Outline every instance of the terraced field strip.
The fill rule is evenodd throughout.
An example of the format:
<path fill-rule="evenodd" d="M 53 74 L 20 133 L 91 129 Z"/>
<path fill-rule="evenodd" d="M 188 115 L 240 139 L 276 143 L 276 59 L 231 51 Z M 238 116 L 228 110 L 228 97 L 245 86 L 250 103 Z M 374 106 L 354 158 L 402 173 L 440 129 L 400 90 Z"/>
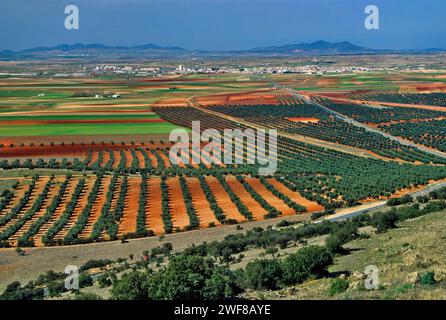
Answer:
<path fill-rule="evenodd" d="M 226 192 L 223 187 L 220 183 L 217 178 L 210 176 L 206 176 L 205 179 L 215 197 L 216 200 L 219 206 L 223 211 L 227 219 L 233 219 L 239 222 L 243 222 L 248 220 L 239 212 L 237 207 L 231 200 L 229 196 Z"/>
<path fill-rule="evenodd" d="M 55 240 L 61 240 L 67 235 L 69 231 L 76 223 L 83 209 L 87 203 L 88 196 L 92 189 L 96 178 L 96 176 L 87 176 L 86 179 L 85 185 L 79 198 L 75 208 L 72 213 L 67 223 L 54 237 Z"/>
<path fill-rule="evenodd" d="M 171 166 L 170 160 L 169 157 L 164 154 L 165 153 L 160 150 L 155 151 L 159 154 L 164 163 L 165 168 L 170 168 Z"/>
<path fill-rule="evenodd" d="M 154 168 L 158 168 L 158 161 L 156 157 L 151 151 L 147 151 L 148 156 L 151 161 L 153 169 Z"/>
<path fill-rule="evenodd" d="M 235 176 L 227 176 L 226 181 L 233 192 L 237 195 L 247 208 L 251 211 L 253 216 L 253 220 L 264 220 L 264 215 L 268 213 L 250 194 L 238 180 Z"/>
<path fill-rule="evenodd" d="M 110 205 L 110 209 L 109 212 L 113 212 L 115 210 L 118 200 L 119 194 L 121 189 L 123 178 L 119 176 L 116 182 L 112 198 Z"/>
<path fill-rule="evenodd" d="M 101 163 L 101 167 L 103 167 L 107 164 L 110 159 L 110 152 L 108 150 L 104 150 L 103 153 L 103 158 Z"/>
<path fill-rule="evenodd" d="M 34 237 L 29 240 L 34 240 L 35 246 L 39 247 L 43 246 L 42 238 L 46 233 L 51 226 L 58 220 L 65 210 L 67 205 L 71 199 L 71 195 L 73 194 L 78 183 L 81 177 L 73 177 L 68 184 L 59 206 L 55 211 L 52 217 L 44 224 L 41 227 Z"/>
<path fill-rule="evenodd" d="M 169 200 L 169 208 L 172 219 L 173 230 L 177 229 L 182 230 L 186 227 L 190 225 L 190 221 L 183 196 L 181 187 L 178 176 L 173 178 L 167 178 L 166 183 L 168 188 Z"/>
<path fill-rule="evenodd" d="M 133 157 L 130 151 L 131 150 L 125 149 L 124 152 L 126 160 L 126 162 L 125 167 L 127 168 L 131 168 L 131 164 L 132 164 Z"/>
<path fill-rule="evenodd" d="M 270 178 L 266 180 L 278 190 L 278 191 L 287 196 L 293 201 L 296 203 L 306 207 L 308 213 L 316 212 L 325 210 L 324 209 L 324 207 L 316 202 L 309 200 L 305 198 L 298 192 L 293 191 L 288 188 L 282 183 L 274 178 Z"/>
<path fill-rule="evenodd" d="M 97 162 L 99 155 L 99 151 L 94 151 L 93 150 L 91 159 L 87 165 L 89 167 L 90 167 Z"/>
<path fill-rule="evenodd" d="M 201 162 L 206 168 L 210 168 L 211 166 L 208 160 L 207 162 L 202 156 L 198 154 L 194 148 L 191 148 L 191 153 L 190 151 L 191 156 L 190 160 L 192 164 L 192 159 L 195 158 L 199 158 Z M 198 167 L 199 165 L 198 166 L 197 164 L 192 166 L 196 167 L 194 166 Z"/>
<path fill-rule="evenodd" d="M 0 218 L 2 217 L 11 211 L 11 209 L 18 205 L 20 201 L 24 196 L 26 192 L 29 188 L 29 184 L 24 181 L 29 182 L 29 180 L 25 180 L 20 183 L 16 190 L 14 190 L 14 196 L 9 203 L 3 210 L 0 214 Z"/>
<path fill-rule="evenodd" d="M 145 159 L 140 150 L 135 150 L 136 155 L 138 159 L 139 164 L 139 168 L 141 169 L 145 169 Z"/>
<path fill-rule="evenodd" d="M 113 150 L 114 158 L 115 160 L 112 167 L 113 169 L 117 169 L 119 165 L 121 159 L 120 152 L 115 150 Z"/>
<path fill-rule="evenodd" d="M 148 194 L 147 207 L 146 211 L 147 213 L 146 224 L 146 228 L 151 230 L 157 235 L 164 234 L 165 232 L 164 225 L 162 217 L 162 205 L 161 201 L 162 197 L 161 182 L 161 177 L 151 177 L 148 182 Z"/>
<path fill-rule="evenodd" d="M 264 186 L 259 179 L 255 178 L 245 178 L 245 181 L 264 199 L 272 206 L 282 213 L 282 215 L 291 215 L 296 214 L 295 209 L 291 208 L 282 200 L 277 197 Z"/>
<path fill-rule="evenodd" d="M 46 184 L 50 179 L 49 177 L 40 177 L 36 182 L 35 188 L 33 190 L 30 196 L 28 201 L 17 215 L 9 221 L 2 227 L 0 229 L 0 233 L 4 232 L 6 230 L 10 227 L 16 224 L 25 214 L 32 206 L 38 197 L 40 193 L 42 193 Z"/>
<path fill-rule="evenodd" d="M 176 154 L 170 154 L 170 153 L 168 150 L 169 157 L 172 156 L 172 158 L 176 161 L 178 166 L 182 168 L 185 168 L 186 167 L 186 163 L 183 161 L 181 157 Z M 172 163 L 171 163 L 172 165 L 174 164 Z"/>
<path fill-rule="evenodd" d="M 217 219 L 206 198 L 206 195 L 201 187 L 200 182 L 197 178 L 185 178 L 192 198 L 193 205 L 196 211 L 196 213 L 200 222 L 200 227 L 203 228 L 209 227 L 212 222 L 215 226 L 222 225 Z"/>
<path fill-rule="evenodd" d="M 34 214 L 32 218 L 25 222 L 25 223 L 19 231 L 18 231 L 12 236 L 10 238 L 13 242 L 14 247 L 16 245 L 16 241 L 25 233 L 26 233 L 36 220 L 42 216 L 46 213 L 46 209 L 57 195 L 59 191 L 61 184 L 65 179 L 63 175 L 55 178 L 53 183 L 48 193 L 48 195 L 45 199 L 39 211 Z"/>
<path fill-rule="evenodd" d="M 141 181 L 141 177 L 128 177 L 128 187 L 126 195 L 123 216 L 119 222 L 118 237 L 128 233 L 132 233 L 136 231 L 137 224 L 137 220 L 139 205 L 140 189 Z"/>
<path fill-rule="evenodd" d="M 89 238 L 93 229 L 94 224 L 96 223 L 101 214 L 102 207 L 103 207 L 106 201 L 106 195 L 109 188 L 112 177 L 110 176 L 104 176 L 101 182 L 97 195 L 96 199 L 91 209 L 90 215 L 88 216 L 88 220 L 83 230 L 79 235 L 79 238 Z"/>

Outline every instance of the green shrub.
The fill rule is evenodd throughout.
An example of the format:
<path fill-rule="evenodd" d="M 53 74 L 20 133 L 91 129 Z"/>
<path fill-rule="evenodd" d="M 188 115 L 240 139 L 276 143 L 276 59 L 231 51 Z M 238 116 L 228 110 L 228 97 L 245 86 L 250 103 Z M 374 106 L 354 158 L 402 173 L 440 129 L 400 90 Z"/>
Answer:
<path fill-rule="evenodd" d="M 296 253 L 290 255 L 284 260 L 283 265 L 285 279 L 286 283 L 293 285 L 294 284 L 301 283 L 306 280 L 312 278 L 318 278 L 327 274 L 327 267 L 332 264 L 333 260 L 332 257 L 326 248 L 318 246 L 309 246 L 301 249 Z"/>
<path fill-rule="evenodd" d="M 348 289 L 349 285 L 348 281 L 344 279 L 337 278 L 333 281 L 332 281 L 328 291 L 328 293 L 330 296 L 334 296 L 344 292 Z"/>
<path fill-rule="evenodd" d="M 282 282 L 283 274 L 282 266 L 278 260 L 270 260 L 265 259 L 261 260 L 257 260 L 253 262 L 249 262 L 246 267 L 244 272 L 245 280 L 247 287 L 254 289 L 261 289 L 274 290 L 279 288 L 279 283 Z"/>
<path fill-rule="evenodd" d="M 420 278 L 420 283 L 423 285 L 434 285 L 436 282 L 434 276 L 435 275 L 434 272 L 427 272 L 423 274 L 422 274 Z"/>

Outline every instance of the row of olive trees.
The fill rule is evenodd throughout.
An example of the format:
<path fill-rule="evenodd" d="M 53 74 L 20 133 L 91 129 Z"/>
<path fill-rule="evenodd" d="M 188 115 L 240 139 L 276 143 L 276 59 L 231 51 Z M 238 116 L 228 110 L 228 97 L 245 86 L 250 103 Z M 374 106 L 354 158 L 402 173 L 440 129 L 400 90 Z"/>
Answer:
<path fill-rule="evenodd" d="M 31 207 L 21 216 L 17 219 L 15 223 L 11 225 L 0 234 L 0 241 L 6 240 L 16 233 L 17 231 L 21 229 L 23 225 L 35 215 L 42 207 L 47 197 L 54 180 L 54 176 L 52 176 L 45 185 L 42 191 L 38 196 Z"/>
<path fill-rule="evenodd" d="M 21 199 L 20 199 L 18 204 L 14 207 L 12 208 L 10 212 L 0 218 L 0 227 L 6 225 L 8 222 L 17 217 L 17 216 L 22 210 L 28 202 L 35 188 L 37 180 L 39 179 L 39 175 L 34 175 L 30 184 L 28 188 Z"/>
<path fill-rule="evenodd" d="M 245 181 L 244 177 L 240 175 L 235 176 L 237 179 L 250 194 L 268 213 L 264 215 L 266 219 L 267 218 L 273 218 L 278 216 L 282 214 L 282 213 L 272 206 L 259 194 L 252 187 L 249 183 Z"/>
<path fill-rule="evenodd" d="M 100 188 L 103 181 L 103 174 L 98 174 L 96 178 L 95 182 L 88 196 L 86 205 L 84 207 L 75 224 L 68 232 L 65 236 L 63 240 L 63 244 L 70 244 L 74 242 L 86 227 L 92 208 L 97 198 L 98 193 Z"/>
<path fill-rule="evenodd" d="M 78 202 L 79 197 L 80 197 L 85 186 L 85 178 L 81 178 L 76 186 L 74 191 L 69 202 L 67 203 L 64 211 L 57 221 L 50 227 L 42 238 L 42 242 L 46 245 L 53 245 L 57 243 L 54 238 L 62 229 L 68 222 Z"/>
<path fill-rule="evenodd" d="M 22 236 L 18 240 L 17 245 L 21 247 L 30 246 L 35 246 L 33 238 L 38 232 L 43 225 L 50 220 L 53 216 L 56 210 L 59 206 L 62 200 L 72 176 L 72 175 L 68 173 L 64 181 L 60 186 L 59 192 L 53 199 L 50 205 L 46 209 L 45 214 L 38 218 Z"/>

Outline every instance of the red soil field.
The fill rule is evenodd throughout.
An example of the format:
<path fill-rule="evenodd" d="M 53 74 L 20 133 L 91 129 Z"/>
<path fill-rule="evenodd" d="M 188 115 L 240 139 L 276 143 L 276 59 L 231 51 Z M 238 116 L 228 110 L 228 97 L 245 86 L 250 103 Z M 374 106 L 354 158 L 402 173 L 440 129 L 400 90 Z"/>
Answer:
<path fill-rule="evenodd" d="M 211 167 L 209 163 L 205 158 L 200 155 L 199 157 L 200 159 L 201 164 L 203 164 L 206 168 L 210 168 Z M 198 156 L 198 154 L 193 147 L 192 149 L 191 147 L 191 153 L 190 151 L 191 156 L 191 160 L 190 158 L 191 164 L 192 162 L 192 156 Z M 198 164 L 193 164 L 192 165 L 197 167 L 200 165 Z"/>
<path fill-rule="evenodd" d="M 150 158 L 152 165 L 153 168 L 157 168 L 158 166 L 158 161 L 155 155 L 150 151 L 146 151 L 148 155 L 149 159 Z"/>
<path fill-rule="evenodd" d="M 30 209 L 40 194 L 43 190 L 45 186 L 45 184 L 51 179 L 48 177 L 40 177 L 36 182 L 35 188 L 34 188 L 28 201 L 19 213 L 18 213 L 16 217 L 12 219 L 2 227 L 0 228 L 0 232 L 3 232 L 11 226 L 15 224 L 18 220 L 24 216 L 28 209 Z"/>
<path fill-rule="evenodd" d="M 275 105 L 280 103 L 276 93 L 277 92 L 266 89 L 267 90 L 247 91 L 240 93 L 236 93 L 220 94 L 209 96 L 198 97 L 196 100 L 199 104 L 204 106 L 211 105 L 222 105 L 224 104 L 229 105 L 234 104 L 240 105 L 244 104 L 255 105 L 255 104 L 259 105 L 264 104 Z"/>
<path fill-rule="evenodd" d="M 289 120 L 293 122 L 308 123 L 318 123 L 319 121 L 319 119 L 315 118 L 296 117 L 293 118 L 287 118 L 285 119 Z"/>
<path fill-rule="evenodd" d="M 118 177 L 117 181 L 116 182 L 110 205 L 110 209 L 109 212 L 113 212 L 115 210 L 117 203 L 119 194 L 121 190 L 123 177 Z"/>
<path fill-rule="evenodd" d="M 196 211 L 198 218 L 200 222 L 200 227 L 204 228 L 208 227 L 211 222 L 217 226 L 222 224 L 217 220 L 213 211 L 210 207 L 209 203 L 206 198 L 205 194 L 199 182 L 198 178 L 185 178 L 192 198 L 193 205 Z"/>
<path fill-rule="evenodd" d="M 119 222 L 118 237 L 128 233 L 132 233 L 136 231 L 137 223 L 137 219 L 139 207 L 140 188 L 141 182 L 141 177 L 129 177 L 128 180 L 128 188 L 125 200 L 124 211 L 123 216 Z"/>
<path fill-rule="evenodd" d="M 86 178 L 86 182 L 83 190 L 77 202 L 76 206 L 71 215 L 67 224 L 61 229 L 59 233 L 54 236 L 54 240 L 62 240 L 66 236 L 70 229 L 74 226 L 77 221 L 79 216 L 87 203 L 88 196 L 90 193 L 94 184 L 96 177 L 90 176 Z"/>
<path fill-rule="evenodd" d="M 90 162 L 89 161 L 88 166 L 92 166 L 93 164 L 97 162 L 99 156 L 99 152 L 95 152 L 97 151 L 93 152 L 92 151 L 92 156 Z"/>
<path fill-rule="evenodd" d="M 165 168 L 170 168 L 171 166 L 170 159 L 165 155 L 163 151 L 159 150 L 156 150 L 156 151 L 160 156 L 163 160 Z"/>
<path fill-rule="evenodd" d="M 88 238 L 93 230 L 94 225 L 100 216 L 102 208 L 106 201 L 106 195 L 110 185 L 111 180 L 112 176 L 104 176 L 101 182 L 96 199 L 93 205 L 87 222 L 84 229 L 79 235 L 79 238 Z"/>
<path fill-rule="evenodd" d="M 117 169 L 119 165 L 121 159 L 120 152 L 115 150 L 113 150 L 114 160 L 113 166 L 112 167 L 113 169 Z"/>
<path fill-rule="evenodd" d="M 125 158 L 126 158 L 126 162 L 125 166 L 126 168 L 130 168 L 133 160 L 133 157 L 130 151 L 130 150 L 125 149 L 127 150 L 124 150 Z"/>
<path fill-rule="evenodd" d="M 161 188 L 161 178 L 157 177 L 151 177 L 148 181 L 148 196 L 146 210 L 146 228 L 151 230 L 157 235 L 164 234 L 165 232 L 164 225 L 162 217 L 162 206 L 161 197 L 162 193 Z"/>
<path fill-rule="evenodd" d="M 168 188 L 169 200 L 169 206 L 170 212 L 172 219 L 173 231 L 177 230 L 182 231 L 186 227 L 190 225 L 190 221 L 185 204 L 183 196 L 181 187 L 178 176 L 173 178 L 168 178 L 166 182 Z"/>
<path fill-rule="evenodd" d="M 0 148 L 0 158 L 15 158 L 26 157 L 30 158 L 37 157 L 82 157 L 83 155 L 86 157 L 89 151 L 98 151 L 113 150 L 118 151 L 122 149 L 127 149 L 130 147 L 128 144 L 124 145 L 120 143 L 113 144 L 109 143 L 97 143 L 93 144 L 89 143 L 72 145 L 71 141 L 67 142 L 63 145 L 59 144 L 55 144 L 52 146 L 48 143 L 41 147 L 39 142 L 32 146 L 27 145 L 23 146 L 15 145 L 13 147 L 9 147 L 10 143 L 8 139 L 0 139 L 0 144 L 5 145 Z M 146 144 L 150 149 L 154 149 L 158 147 L 163 148 L 169 147 L 171 143 L 166 143 L 162 145 L 158 142 L 153 144 Z M 135 144 L 132 148 L 142 147 L 142 144 Z"/>
<path fill-rule="evenodd" d="M 287 196 L 296 203 L 304 206 L 307 208 L 307 212 L 310 213 L 314 212 L 323 211 L 324 207 L 317 203 L 318 202 L 311 201 L 307 199 L 300 195 L 300 193 L 292 191 L 293 190 L 288 189 L 285 185 L 273 178 L 267 179 L 267 181 L 272 185 L 280 192 Z"/>
<path fill-rule="evenodd" d="M 101 164 L 101 166 L 104 166 L 110 159 L 110 152 L 108 150 L 104 150 L 103 154 L 103 158 Z"/>
<path fill-rule="evenodd" d="M 145 159 L 140 150 L 135 150 L 136 155 L 138 159 L 139 164 L 139 168 L 142 169 L 146 168 L 145 167 Z"/>
<path fill-rule="evenodd" d="M 53 199 L 58 193 L 60 189 L 60 183 L 64 181 L 65 177 L 58 177 L 54 179 L 54 182 L 49 191 L 48 195 L 45 199 L 40 210 L 35 213 L 32 218 L 25 222 L 25 223 L 13 236 L 8 239 L 13 241 L 12 245 L 16 246 L 17 245 L 16 241 L 26 232 L 27 232 L 37 219 L 44 215 L 48 206 L 53 200 Z"/>
<path fill-rule="evenodd" d="M 282 200 L 278 198 L 271 192 L 261 183 L 259 179 L 255 178 L 245 178 L 246 182 L 253 187 L 254 190 L 265 200 L 272 206 L 282 213 L 283 216 L 296 214 L 295 210 L 291 208 Z"/>
<path fill-rule="evenodd" d="M 159 107 L 162 106 L 169 106 L 182 107 L 186 107 L 188 103 L 188 100 L 185 98 L 167 98 L 169 99 L 164 99 L 160 100 L 153 104 L 153 106 Z"/>
<path fill-rule="evenodd" d="M 206 176 L 205 179 L 215 198 L 219 206 L 223 211 L 227 219 L 233 219 L 239 222 L 243 222 L 248 220 L 239 212 L 237 207 L 231 200 L 229 196 L 226 192 L 223 187 L 220 183 L 216 177 Z"/>
<path fill-rule="evenodd" d="M 73 177 L 68 184 L 66 190 L 58 207 L 49 221 L 43 224 L 39 230 L 33 238 L 36 246 L 38 247 L 43 246 L 42 238 L 50 227 L 57 221 L 65 210 L 66 206 L 70 200 L 71 196 L 74 192 L 75 188 L 79 181 L 81 177 Z"/>
<path fill-rule="evenodd" d="M 264 215 L 268 213 L 256 200 L 252 198 L 252 197 L 239 181 L 237 180 L 235 176 L 226 176 L 226 180 L 232 191 L 237 195 L 247 208 L 251 211 L 253 216 L 253 220 L 264 220 Z"/>
<path fill-rule="evenodd" d="M 155 119 L 132 119 L 110 120 L 105 120 L 107 119 L 101 120 L 41 120 L 43 121 L 35 120 L 17 120 L 9 121 L 5 119 L 0 120 L 0 124 L 3 126 L 14 125 L 40 125 L 63 124 L 111 124 L 134 123 L 162 123 L 167 122 L 159 117 Z"/>

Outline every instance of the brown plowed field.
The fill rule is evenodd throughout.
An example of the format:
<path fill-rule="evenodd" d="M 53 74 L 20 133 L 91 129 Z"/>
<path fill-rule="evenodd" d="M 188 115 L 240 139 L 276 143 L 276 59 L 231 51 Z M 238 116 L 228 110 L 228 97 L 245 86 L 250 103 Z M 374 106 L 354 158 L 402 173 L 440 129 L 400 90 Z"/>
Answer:
<path fill-rule="evenodd" d="M 245 178 L 246 182 L 265 200 L 272 206 L 282 213 L 282 215 L 289 215 L 296 214 L 295 210 L 291 208 L 282 200 L 277 197 L 264 186 L 259 179 L 255 178 Z"/>
<path fill-rule="evenodd" d="M 190 221 L 183 196 L 181 187 L 180 182 L 178 176 L 173 178 L 168 178 L 166 182 L 168 188 L 169 200 L 169 206 L 170 212 L 172 219 L 173 230 L 179 229 L 181 232 L 186 227 L 190 225 Z"/>
<path fill-rule="evenodd" d="M 223 187 L 220 183 L 216 177 L 206 176 L 205 179 L 215 198 L 219 206 L 223 211 L 227 219 L 233 219 L 239 222 L 243 222 L 248 220 L 239 212 L 237 207 L 231 200 L 229 196 L 226 192 Z"/>
<path fill-rule="evenodd" d="M 83 209 L 87 203 L 88 196 L 94 184 L 96 177 L 90 176 L 86 178 L 86 182 L 83 190 L 77 202 L 76 206 L 71 215 L 67 223 L 54 237 L 55 240 L 62 240 L 66 236 L 69 231 L 75 224 L 77 220 Z"/>
<path fill-rule="evenodd" d="M 162 192 L 160 182 L 161 184 L 161 178 L 157 177 L 151 177 L 148 182 L 148 194 L 146 214 L 146 228 L 153 231 L 157 235 L 164 234 L 165 232 L 164 225 L 162 217 L 162 203 L 161 199 Z"/>
<path fill-rule="evenodd" d="M 65 210 L 66 206 L 70 200 L 73 193 L 74 193 L 76 185 L 77 185 L 81 177 L 73 177 L 68 184 L 66 190 L 58 207 L 49 221 L 42 225 L 40 229 L 32 239 L 34 239 L 35 245 L 39 247 L 44 245 L 42 243 L 42 238 L 51 226 L 58 220 Z"/>
<path fill-rule="evenodd" d="M 198 218 L 200 222 L 200 227 L 204 228 L 208 227 L 211 222 L 217 226 L 222 224 L 217 220 L 213 211 L 210 207 L 209 203 L 206 198 L 205 194 L 199 182 L 198 178 L 186 178 L 187 184 L 189 188 L 192 199 L 193 205 L 196 211 Z"/>
<path fill-rule="evenodd" d="M 226 176 L 226 180 L 228 184 L 233 191 L 240 199 L 244 204 L 252 213 L 254 220 L 264 220 L 264 215 L 268 213 L 249 193 L 243 186 L 236 178 L 235 176 Z"/>
<path fill-rule="evenodd" d="M 314 212 L 323 211 L 324 207 L 317 203 L 318 202 L 311 201 L 305 198 L 297 192 L 295 192 L 287 188 L 285 185 L 273 178 L 271 178 L 266 180 L 278 190 L 278 191 L 287 196 L 296 203 L 304 206 L 307 208 L 307 212 L 310 213 Z"/>
<path fill-rule="evenodd" d="M 110 176 L 104 176 L 101 182 L 97 195 L 96 199 L 93 205 L 87 222 L 84 229 L 79 235 L 79 238 L 88 238 L 93 230 L 94 225 L 100 216 L 102 208 L 106 202 L 106 198 L 107 192 L 109 188 L 112 177 Z"/>
<path fill-rule="evenodd" d="M 126 196 L 125 200 L 124 211 L 123 215 L 119 223 L 118 236 L 121 236 L 128 233 L 132 233 L 136 231 L 137 223 L 137 219 L 139 207 L 140 188 L 141 182 L 141 177 L 132 177 L 128 179 L 128 187 Z"/>

